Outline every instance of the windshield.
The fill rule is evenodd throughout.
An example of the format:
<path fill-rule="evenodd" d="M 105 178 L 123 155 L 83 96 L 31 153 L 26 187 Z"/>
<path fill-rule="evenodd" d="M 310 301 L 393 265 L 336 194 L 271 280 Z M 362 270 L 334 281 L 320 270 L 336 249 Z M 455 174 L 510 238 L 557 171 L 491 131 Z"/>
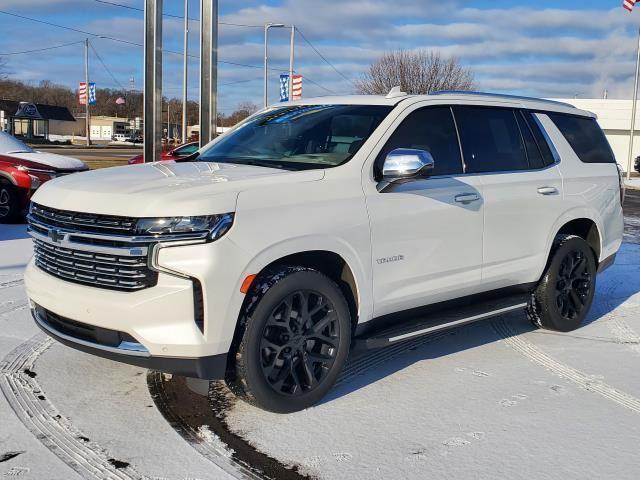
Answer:
<path fill-rule="evenodd" d="M 393 107 L 369 105 L 302 105 L 296 106 L 277 107 L 252 116 L 233 130 L 203 149 L 197 161 L 246 164 L 294 170 L 325 168 L 333 167 L 343 164 L 353 157 L 362 145 Z"/>

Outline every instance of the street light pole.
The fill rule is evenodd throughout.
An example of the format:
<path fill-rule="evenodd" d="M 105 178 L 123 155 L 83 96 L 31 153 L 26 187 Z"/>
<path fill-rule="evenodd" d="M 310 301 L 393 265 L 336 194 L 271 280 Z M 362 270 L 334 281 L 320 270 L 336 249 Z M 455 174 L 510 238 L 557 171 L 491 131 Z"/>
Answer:
<path fill-rule="evenodd" d="M 295 25 L 291 25 L 290 44 L 290 51 L 289 74 L 288 84 L 289 92 L 288 99 L 290 102 L 293 98 L 293 82 L 294 60 L 294 52 L 295 30 Z"/>
<path fill-rule="evenodd" d="M 216 136 L 217 98 L 217 67 L 218 59 L 217 55 L 218 37 L 218 0 L 201 0 L 200 19 L 200 146 L 202 147 L 212 140 Z"/>
<path fill-rule="evenodd" d="M 263 99 L 263 106 L 266 108 L 268 105 L 268 32 L 269 28 L 280 28 L 284 27 L 284 24 L 268 23 L 264 27 L 264 76 Z"/>
<path fill-rule="evenodd" d="M 184 47 L 183 70 L 183 82 L 182 115 L 182 124 L 181 139 L 182 143 L 186 143 L 187 125 L 187 98 L 188 66 L 188 35 L 189 31 L 188 6 L 189 0 L 184 0 Z"/>
<path fill-rule="evenodd" d="M 144 137 L 143 157 L 145 162 L 160 161 L 162 146 L 162 18 L 163 0 L 145 0 L 144 13 L 145 34 L 144 39 L 144 93 L 143 97 Z"/>
<path fill-rule="evenodd" d="M 89 114 L 90 116 L 89 93 L 89 42 L 88 37 L 85 41 L 85 117 L 86 139 L 86 145 L 89 146 L 91 145 L 90 134 L 90 121 Z"/>
<path fill-rule="evenodd" d="M 636 113 L 638 96 L 638 92 L 640 72 L 640 31 L 639 29 L 638 44 L 634 90 L 632 103 L 631 122 L 630 133 L 629 148 L 627 168 L 626 177 L 628 181 L 631 177 L 631 173 L 633 168 L 633 153 L 635 130 Z"/>

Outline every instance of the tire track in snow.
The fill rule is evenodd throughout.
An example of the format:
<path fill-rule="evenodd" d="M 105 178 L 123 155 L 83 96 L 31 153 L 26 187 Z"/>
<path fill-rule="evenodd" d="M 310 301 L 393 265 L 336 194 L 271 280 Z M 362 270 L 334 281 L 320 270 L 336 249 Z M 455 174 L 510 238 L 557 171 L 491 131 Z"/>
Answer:
<path fill-rule="evenodd" d="M 215 432 L 208 429 L 204 430 L 196 428 L 178 414 L 171 405 L 172 401 L 168 397 L 163 382 L 163 372 L 149 370 L 147 374 L 147 382 L 150 394 L 157 408 L 167 421 L 182 438 L 200 454 L 209 461 L 227 473 L 235 477 L 253 480 L 259 480 L 264 478 L 233 458 L 233 451 L 229 450 Z"/>
<path fill-rule="evenodd" d="M 622 282 L 616 281 L 607 287 L 603 293 L 604 301 L 607 311 L 604 315 L 606 325 L 614 336 L 617 343 L 628 345 L 630 349 L 639 354 L 640 354 L 640 337 L 621 317 L 620 312 L 614 314 L 616 307 L 611 299 L 616 289 Z"/>
<path fill-rule="evenodd" d="M 501 318 L 492 322 L 493 328 L 506 344 L 530 360 L 557 375 L 571 381 L 586 390 L 594 392 L 618 404 L 640 414 L 640 399 L 621 391 L 582 372 L 558 361 L 546 354 L 536 346 L 519 335 L 504 319 Z"/>
<path fill-rule="evenodd" d="M 36 375 L 33 371 L 33 366 L 39 356 L 53 344 L 53 340 L 42 334 L 38 334 L 11 351 L 0 363 L 0 389 L 17 417 L 38 440 L 61 460 L 84 478 L 94 478 L 112 480 L 128 480 L 145 478 L 128 465 L 123 468 L 115 468 L 115 464 L 122 465 L 109 455 L 105 449 L 90 441 L 65 418 L 59 414 L 54 405 L 47 400 L 41 388 L 35 379 Z"/>
<path fill-rule="evenodd" d="M 439 340 L 453 334 L 457 329 L 450 330 L 427 335 L 393 345 L 370 351 L 359 355 L 348 361 L 343 371 L 336 381 L 334 388 L 349 382 L 357 377 L 366 373 L 388 362 L 395 357 L 416 349 L 422 346 Z"/>
<path fill-rule="evenodd" d="M 15 286 L 24 284 L 23 283 L 23 279 L 19 279 L 13 280 L 0 283 L 0 290 L 2 289 L 9 288 Z"/>

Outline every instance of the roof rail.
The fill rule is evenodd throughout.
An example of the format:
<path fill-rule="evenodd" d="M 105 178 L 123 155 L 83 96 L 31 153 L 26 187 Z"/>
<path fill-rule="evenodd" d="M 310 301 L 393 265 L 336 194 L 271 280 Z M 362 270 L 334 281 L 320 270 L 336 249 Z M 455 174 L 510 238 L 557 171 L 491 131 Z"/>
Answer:
<path fill-rule="evenodd" d="M 485 96 L 505 99 L 533 101 L 552 104 L 575 108 L 575 106 L 568 103 L 551 100 L 543 99 L 532 97 L 512 95 L 493 93 L 489 93 L 474 91 L 441 90 L 443 91 L 438 91 L 432 92 L 428 95 L 444 95 L 448 94 L 463 95 L 468 95 Z"/>

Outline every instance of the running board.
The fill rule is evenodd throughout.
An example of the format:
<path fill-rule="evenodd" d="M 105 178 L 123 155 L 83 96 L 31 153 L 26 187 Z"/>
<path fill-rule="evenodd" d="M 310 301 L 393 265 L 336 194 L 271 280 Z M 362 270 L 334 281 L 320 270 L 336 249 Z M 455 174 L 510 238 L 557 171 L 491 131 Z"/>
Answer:
<path fill-rule="evenodd" d="M 473 323 L 479 321 L 495 317 L 499 315 L 524 308 L 530 295 L 523 293 L 499 299 L 494 299 L 469 306 L 439 311 L 419 318 L 410 319 L 392 327 L 366 336 L 355 338 L 354 349 L 359 350 L 367 350 L 380 348 L 418 337 Z"/>

